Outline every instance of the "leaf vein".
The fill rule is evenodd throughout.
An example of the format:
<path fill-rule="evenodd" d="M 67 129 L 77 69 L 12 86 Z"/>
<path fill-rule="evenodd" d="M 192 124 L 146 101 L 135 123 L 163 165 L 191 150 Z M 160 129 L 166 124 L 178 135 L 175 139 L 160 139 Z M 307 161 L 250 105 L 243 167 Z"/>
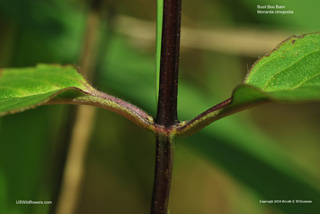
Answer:
<path fill-rule="evenodd" d="M 312 79 L 317 78 L 315 77 L 320 76 L 320 73 L 318 73 L 312 76 L 313 77 L 308 78 L 300 83 L 296 86 L 290 89 L 292 89 L 293 90 L 298 88 L 304 84 L 305 83 Z"/>
<path fill-rule="evenodd" d="M 289 69 L 295 65 L 299 63 L 304 59 L 310 55 L 320 51 L 318 48 L 317 50 L 310 52 L 302 57 L 294 63 L 284 69 L 281 70 L 271 77 L 262 88 L 262 90 L 265 90 L 272 80 L 276 78 L 274 77 L 282 73 L 287 71 Z"/>

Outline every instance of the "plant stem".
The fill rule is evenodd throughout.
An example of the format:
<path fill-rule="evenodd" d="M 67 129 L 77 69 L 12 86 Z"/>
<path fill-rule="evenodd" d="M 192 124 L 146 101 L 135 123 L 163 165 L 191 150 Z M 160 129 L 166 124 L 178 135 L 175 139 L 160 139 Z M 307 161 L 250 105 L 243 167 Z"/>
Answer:
<path fill-rule="evenodd" d="M 158 108 L 156 120 L 156 124 L 164 127 L 165 129 L 175 125 L 178 121 L 177 114 L 177 99 L 178 77 L 179 58 L 180 40 L 181 16 L 181 0 L 164 0 L 163 17 L 163 23 L 161 49 L 160 74 Z M 156 158 L 155 173 L 152 202 L 151 214 L 167 214 L 169 199 L 172 174 L 173 165 L 174 149 L 173 136 L 168 132 L 167 134 L 158 132 L 156 135 Z"/>
<path fill-rule="evenodd" d="M 174 154 L 174 146 L 172 136 L 168 135 L 164 135 L 161 133 L 156 134 L 156 156 L 155 177 L 154 182 L 151 213 L 154 214 L 167 214 L 169 198 L 171 183 L 173 164 Z"/>
<path fill-rule="evenodd" d="M 181 13 L 181 0 L 164 0 L 163 21 L 162 41 L 161 50 L 160 75 L 159 90 L 158 109 L 157 114 L 156 123 L 163 126 L 168 127 L 174 125 L 177 121 L 177 98 L 178 76 L 179 59 L 180 39 Z"/>

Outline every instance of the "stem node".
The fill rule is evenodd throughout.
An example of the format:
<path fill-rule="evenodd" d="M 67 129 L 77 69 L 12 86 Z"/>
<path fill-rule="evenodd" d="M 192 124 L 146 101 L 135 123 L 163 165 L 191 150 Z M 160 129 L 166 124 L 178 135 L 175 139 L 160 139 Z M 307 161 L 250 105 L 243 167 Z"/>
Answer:
<path fill-rule="evenodd" d="M 156 132 L 156 160 L 154 184 L 152 201 L 151 214 L 167 214 L 173 165 L 173 158 L 174 150 L 172 128 L 178 123 L 177 112 L 177 99 L 178 77 L 179 58 L 181 18 L 181 0 L 164 0 L 163 11 L 163 22 L 161 48 L 160 71 L 158 108 L 156 120 L 156 124 L 159 128 Z"/>

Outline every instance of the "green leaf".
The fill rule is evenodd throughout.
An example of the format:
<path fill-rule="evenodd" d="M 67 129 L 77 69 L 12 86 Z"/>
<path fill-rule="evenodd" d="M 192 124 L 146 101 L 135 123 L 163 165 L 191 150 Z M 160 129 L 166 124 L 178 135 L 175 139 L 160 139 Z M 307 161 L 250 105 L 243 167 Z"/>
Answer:
<path fill-rule="evenodd" d="M 314 33 L 298 36 L 292 36 L 278 45 L 275 49 L 255 63 L 250 70 L 242 85 L 238 86 L 234 91 L 231 99 L 229 99 L 211 108 L 197 117 L 187 122 L 181 123 L 181 127 L 178 127 L 177 134 L 189 134 L 197 131 L 209 124 L 221 118 L 244 109 L 263 103 L 272 101 L 285 102 L 320 101 L 320 33 Z"/>
<path fill-rule="evenodd" d="M 60 93 L 67 90 L 81 90 L 88 93 L 90 86 L 86 81 L 76 70 L 73 66 L 64 66 L 66 67 L 57 66 L 39 65 L 34 68 L 12 69 L 4 69 L 1 71 L 0 82 L 0 115 L 4 115 L 8 113 L 14 113 L 35 107 L 46 103 Z"/>
<path fill-rule="evenodd" d="M 254 86 L 260 90 L 260 91 L 265 93 L 267 98 L 275 100 L 286 101 L 320 100 L 320 34 L 318 33 L 291 37 L 280 44 L 277 48 L 267 55 L 256 62 L 247 76 L 244 82 L 245 84 Z"/>
<path fill-rule="evenodd" d="M 10 113 L 14 113 L 26 110 L 44 104 L 86 104 L 101 107 L 120 114 L 126 117 L 141 126 L 152 130 L 151 124 L 153 123 L 153 118 L 140 109 L 133 105 L 122 100 L 96 90 L 87 82 L 74 66 L 44 65 L 39 65 L 34 68 L 8 69 L 1 70 L 0 83 L 0 116 Z"/>
<path fill-rule="evenodd" d="M 236 88 L 233 94 L 231 103 L 228 105 L 217 114 L 227 115 L 233 112 L 258 104 L 270 101 L 287 102 L 320 101 L 320 33 L 314 33 L 298 36 L 293 36 L 282 42 L 272 51 L 264 57 L 260 59 L 253 65 L 244 81 L 244 84 Z"/>

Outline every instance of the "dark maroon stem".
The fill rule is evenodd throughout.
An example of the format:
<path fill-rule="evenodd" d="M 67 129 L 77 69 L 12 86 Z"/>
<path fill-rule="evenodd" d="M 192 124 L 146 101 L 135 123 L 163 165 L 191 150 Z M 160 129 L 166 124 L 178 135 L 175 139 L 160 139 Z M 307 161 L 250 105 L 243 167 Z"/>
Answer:
<path fill-rule="evenodd" d="M 174 125 L 177 121 L 177 98 L 178 76 L 179 59 L 180 39 L 181 13 L 181 0 L 164 0 L 164 6 L 162 38 L 161 51 L 160 72 L 159 95 L 158 104 L 158 108 L 156 122 L 158 124 L 167 127 Z"/>
<path fill-rule="evenodd" d="M 155 173 L 153 193 L 152 199 L 152 203 L 151 214 L 167 214 L 168 208 L 169 198 L 171 183 L 173 165 L 174 153 L 174 145 L 171 137 L 167 135 L 163 135 L 161 132 L 156 135 L 156 162 Z"/>
<path fill-rule="evenodd" d="M 164 0 L 161 52 L 160 73 L 158 108 L 156 120 L 156 124 L 168 128 L 174 125 L 178 122 L 177 113 L 177 99 L 178 77 L 179 58 L 180 40 L 181 12 L 181 0 Z M 156 133 L 156 160 L 154 184 L 152 200 L 151 214 L 167 214 L 169 199 L 172 174 L 173 165 L 174 147 L 172 136 L 168 133 Z"/>

